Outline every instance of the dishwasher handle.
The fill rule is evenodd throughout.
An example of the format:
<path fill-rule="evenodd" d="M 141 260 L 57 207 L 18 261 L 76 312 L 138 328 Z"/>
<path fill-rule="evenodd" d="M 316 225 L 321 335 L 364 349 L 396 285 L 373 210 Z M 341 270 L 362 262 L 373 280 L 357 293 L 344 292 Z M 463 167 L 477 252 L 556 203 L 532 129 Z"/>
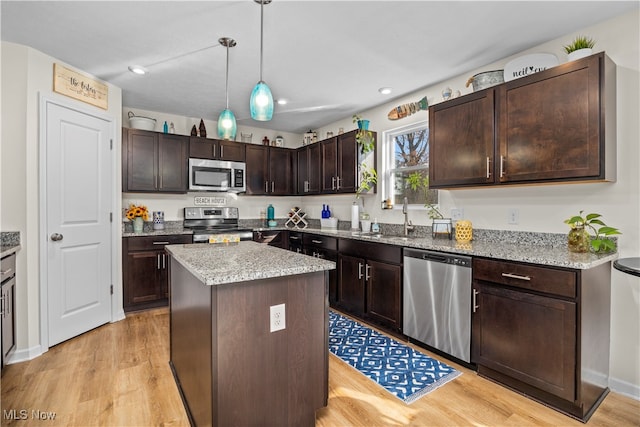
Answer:
<path fill-rule="evenodd" d="M 423 260 L 425 260 L 446 263 L 449 257 L 442 255 L 430 253 L 424 253 L 420 255 Z"/>

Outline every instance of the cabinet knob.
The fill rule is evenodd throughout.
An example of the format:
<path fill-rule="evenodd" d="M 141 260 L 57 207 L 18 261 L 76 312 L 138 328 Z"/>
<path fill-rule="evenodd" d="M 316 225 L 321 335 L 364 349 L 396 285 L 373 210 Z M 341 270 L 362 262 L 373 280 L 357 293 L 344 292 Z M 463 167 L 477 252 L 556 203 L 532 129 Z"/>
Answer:
<path fill-rule="evenodd" d="M 53 233 L 50 237 L 51 240 L 54 241 L 61 241 L 63 239 L 63 235 L 58 233 Z"/>

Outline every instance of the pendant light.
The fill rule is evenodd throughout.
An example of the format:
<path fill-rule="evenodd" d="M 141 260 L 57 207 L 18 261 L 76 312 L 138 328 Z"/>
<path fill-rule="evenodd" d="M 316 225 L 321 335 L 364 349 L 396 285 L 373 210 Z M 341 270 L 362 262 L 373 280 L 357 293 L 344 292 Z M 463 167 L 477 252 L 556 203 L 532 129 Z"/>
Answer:
<path fill-rule="evenodd" d="M 218 134 L 219 138 L 229 140 L 235 140 L 237 129 L 236 119 L 233 113 L 229 108 L 228 82 L 229 68 L 229 48 L 236 46 L 236 41 L 230 38 L 224 37 L 218 40 L 221 45 L 226 47 L 227 52 L 226 55 L 226 87 L 225 91 L 226 95 L 226 107 L 220 115 L 218 119 Z"/>
<path fill-rule="evenodd" d="M 250 110 L 252 119 L 259 121 L 268 121 L 272 119 L 274 104 L 271 91 L 267 84 L 262 80 L 263 58 L 263 8 L 265 4 L 271 3 L 271 0 L 253 0 L 261 5 L 261 24 L 260 53 L 260 80 L 253 89 L 250 100 Z"/>

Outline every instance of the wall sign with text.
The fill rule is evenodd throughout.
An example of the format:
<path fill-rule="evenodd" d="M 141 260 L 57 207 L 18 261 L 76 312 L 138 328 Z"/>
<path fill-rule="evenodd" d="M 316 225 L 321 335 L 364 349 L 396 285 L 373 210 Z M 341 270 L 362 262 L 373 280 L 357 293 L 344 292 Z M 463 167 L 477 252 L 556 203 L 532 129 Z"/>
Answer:
<path fill-rule="evenodd" d="M 58 64 L 54 64 L 54 76 L 53 91 L 106 110 L 108 107 L 108 89 L 107 85 L 97 80 L 67 68 Z"/>

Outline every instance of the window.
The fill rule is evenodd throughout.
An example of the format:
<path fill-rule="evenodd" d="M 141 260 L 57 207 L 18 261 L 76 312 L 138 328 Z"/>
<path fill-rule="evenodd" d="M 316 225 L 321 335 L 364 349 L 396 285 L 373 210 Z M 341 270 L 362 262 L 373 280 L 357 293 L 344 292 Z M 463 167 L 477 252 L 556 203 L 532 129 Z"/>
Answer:
<path fill-rule="evenodd" d="M 438 204 L 438 190 L 429 190 L 428 186 L 429 174 L 429 132 L 427 120 L 417 123 L 388 131 L 384 133 L 383 148 L 383 157 L 382 161 L 384 178 L 383 187 L 384 198 L 391 199 L 394 205 L 401 205 L 405 196 L 410 204 L 423 206 L 427 204 Z"/>

